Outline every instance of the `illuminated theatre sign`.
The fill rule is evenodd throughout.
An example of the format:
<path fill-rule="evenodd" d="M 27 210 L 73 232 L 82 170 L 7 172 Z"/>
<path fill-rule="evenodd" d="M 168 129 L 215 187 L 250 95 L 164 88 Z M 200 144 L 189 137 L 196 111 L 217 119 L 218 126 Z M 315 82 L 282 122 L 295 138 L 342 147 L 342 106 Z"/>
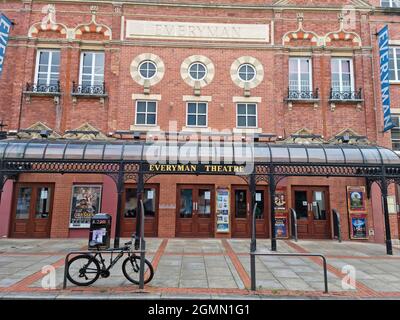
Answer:
<path fill-rule="evenodd" d="M 151 38 L 158 39 L 197 40 L 235 41 L 246 42 L 259 42 L 270 43 L 272 26 L 269 24 L 236 24 L 214 23 L 171 22 L 169 21 L 155 21 L 133 20 L 126 20 L 126 39 Z"/>
<path fill-rule="evenodd" d="M 146 171 L 154 173 L 203 173 L 226 174 L 246 174 L 246 166 L 242 165 L 223 165 L 201 164 L 147 164 L 145 168 Z"/>

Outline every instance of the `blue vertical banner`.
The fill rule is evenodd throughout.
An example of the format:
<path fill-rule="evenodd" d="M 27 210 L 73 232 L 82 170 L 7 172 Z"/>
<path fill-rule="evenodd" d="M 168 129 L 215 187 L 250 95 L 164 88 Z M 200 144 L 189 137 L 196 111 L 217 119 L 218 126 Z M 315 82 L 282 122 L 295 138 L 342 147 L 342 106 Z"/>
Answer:
<path fill-rule="evenodd" d="M 4 14 L 1 14 L 0 17 L 0 77 L 2 72 L 3 68 L 4 59 L 7 45 L 8 44 L 9 36 L 10 31 L 12 23 Z"/>
<path fill-rule="evenodd" d="M 380 70 L 381 90 L 382 104 L 383 108 L 384 120 L 384 127 L 383 132 L 389 131 L 395 126 L 392 119 L 391 115 L 390 102 L 391 104 L 390 95 L 390 83 L 389 60 L 389 31 L 387 25 L 378 32 L 379 47 L 380 61 Z"/>

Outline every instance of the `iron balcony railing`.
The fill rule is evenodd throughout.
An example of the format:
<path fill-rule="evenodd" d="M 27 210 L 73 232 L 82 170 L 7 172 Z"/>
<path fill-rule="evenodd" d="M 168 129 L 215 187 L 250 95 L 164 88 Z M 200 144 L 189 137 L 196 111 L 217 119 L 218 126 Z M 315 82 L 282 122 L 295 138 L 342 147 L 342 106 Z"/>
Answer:
<path fill-rule="evenodd" d="M 361 101 L 363 100 L 362 95 L 362 91 L 361 87 L 358 91 L 345 90 L 341 90 L 338 88 L 331 88 L 330 95 L 330 101 Z"/>
<path fill-rule="evenodd" d="M 28 93 L 41 93 L 58 94 L 61 92 L 60 81 L 55 82 L 57 83 L 44 84 L 38 83 L 26 83 L 26 86 L 25 91 Z"/>
<path fill-rule="evenodd" d="M 102 96 L 107 95 L 105 86 L 105 82 L 99 85 L 81 85 L 83 84 L 78 85 L 74 82 L 73 81 L 72 90 L 72 95 L 79 95 L 98 96 Z"/>
<path fill-rule="evenodd" d="M 289 87 L 288 90 L 288 95 L 287 99 L 288 101 L 299 100 L 318 100 L 319 98 L 319 91 L 318 87 L 315 91 L 305 90 L 301 89 L 301 90 L 294 89 Z"/>

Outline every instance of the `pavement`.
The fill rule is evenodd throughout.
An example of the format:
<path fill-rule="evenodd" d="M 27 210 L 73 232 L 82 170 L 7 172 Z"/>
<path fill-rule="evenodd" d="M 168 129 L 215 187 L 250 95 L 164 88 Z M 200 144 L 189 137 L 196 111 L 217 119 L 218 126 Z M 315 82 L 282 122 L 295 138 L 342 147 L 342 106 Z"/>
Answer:
<path fill-rule="evenodd" d="M 278 240 L 278 253 L 309 254 L 323 254 L 327 260 L 329 293 L 324 293 L 324 279 L 322 259 L 318 257 L 256 256 L 256 291 L 251 290 L 250 262 L 249 249 L 250 241 L 246 239 L 166 239 L 152 238 L 146 240 L 146 258 L 151 261 L 155 271 L 154 279 L 142 290 L 124 278 L 121 268 L 123 258 L 112 268 L 110 277 L 98 279 L 91 287 L 78 287 L 68 282 L 67 289 L 62 289 L 65 256 L 68 252 L 87 250 L 87 239 L 0 239 L 0 299 L 178 299 L 331 299 L 400 299 L 400 248 L 395 245 L 393 257 L 385 255 L 385 245 L 362 242 L 312 241 L 300 240 L 296 242 L 289 240 Z M 257 240 L 257 252 L 270 253 L 270 240 Z"/>

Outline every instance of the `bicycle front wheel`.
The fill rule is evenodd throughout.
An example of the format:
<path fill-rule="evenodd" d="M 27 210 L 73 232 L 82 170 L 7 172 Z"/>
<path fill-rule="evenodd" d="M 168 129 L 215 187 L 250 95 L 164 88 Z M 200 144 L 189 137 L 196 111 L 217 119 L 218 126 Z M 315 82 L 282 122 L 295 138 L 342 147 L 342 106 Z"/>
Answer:
<path fill-rule="evenodd" d="M 139 285 L 140 275 L 140 264 L 141 258 L 138 256 L 132 256 L 125 259 L 122 266 L 122 270 L 125 277 L 131 282 L 135 284 Z M 150 262 L 146 259 L 145 258 L 144 271 L 144 284 L 145 284 L 151 281 L 154 275 L 154 270 Z"/>
<path fill-rule="evenodd" d="M 100 274 L 100 267 L 99 263 L 93 256 L 89 255 L 78 255 L 73 258 L 68 262 L 67 269 L 67 277 L 69 281 L 78 286 L 88 286 L 92 284 L 99 278 Z"/>

